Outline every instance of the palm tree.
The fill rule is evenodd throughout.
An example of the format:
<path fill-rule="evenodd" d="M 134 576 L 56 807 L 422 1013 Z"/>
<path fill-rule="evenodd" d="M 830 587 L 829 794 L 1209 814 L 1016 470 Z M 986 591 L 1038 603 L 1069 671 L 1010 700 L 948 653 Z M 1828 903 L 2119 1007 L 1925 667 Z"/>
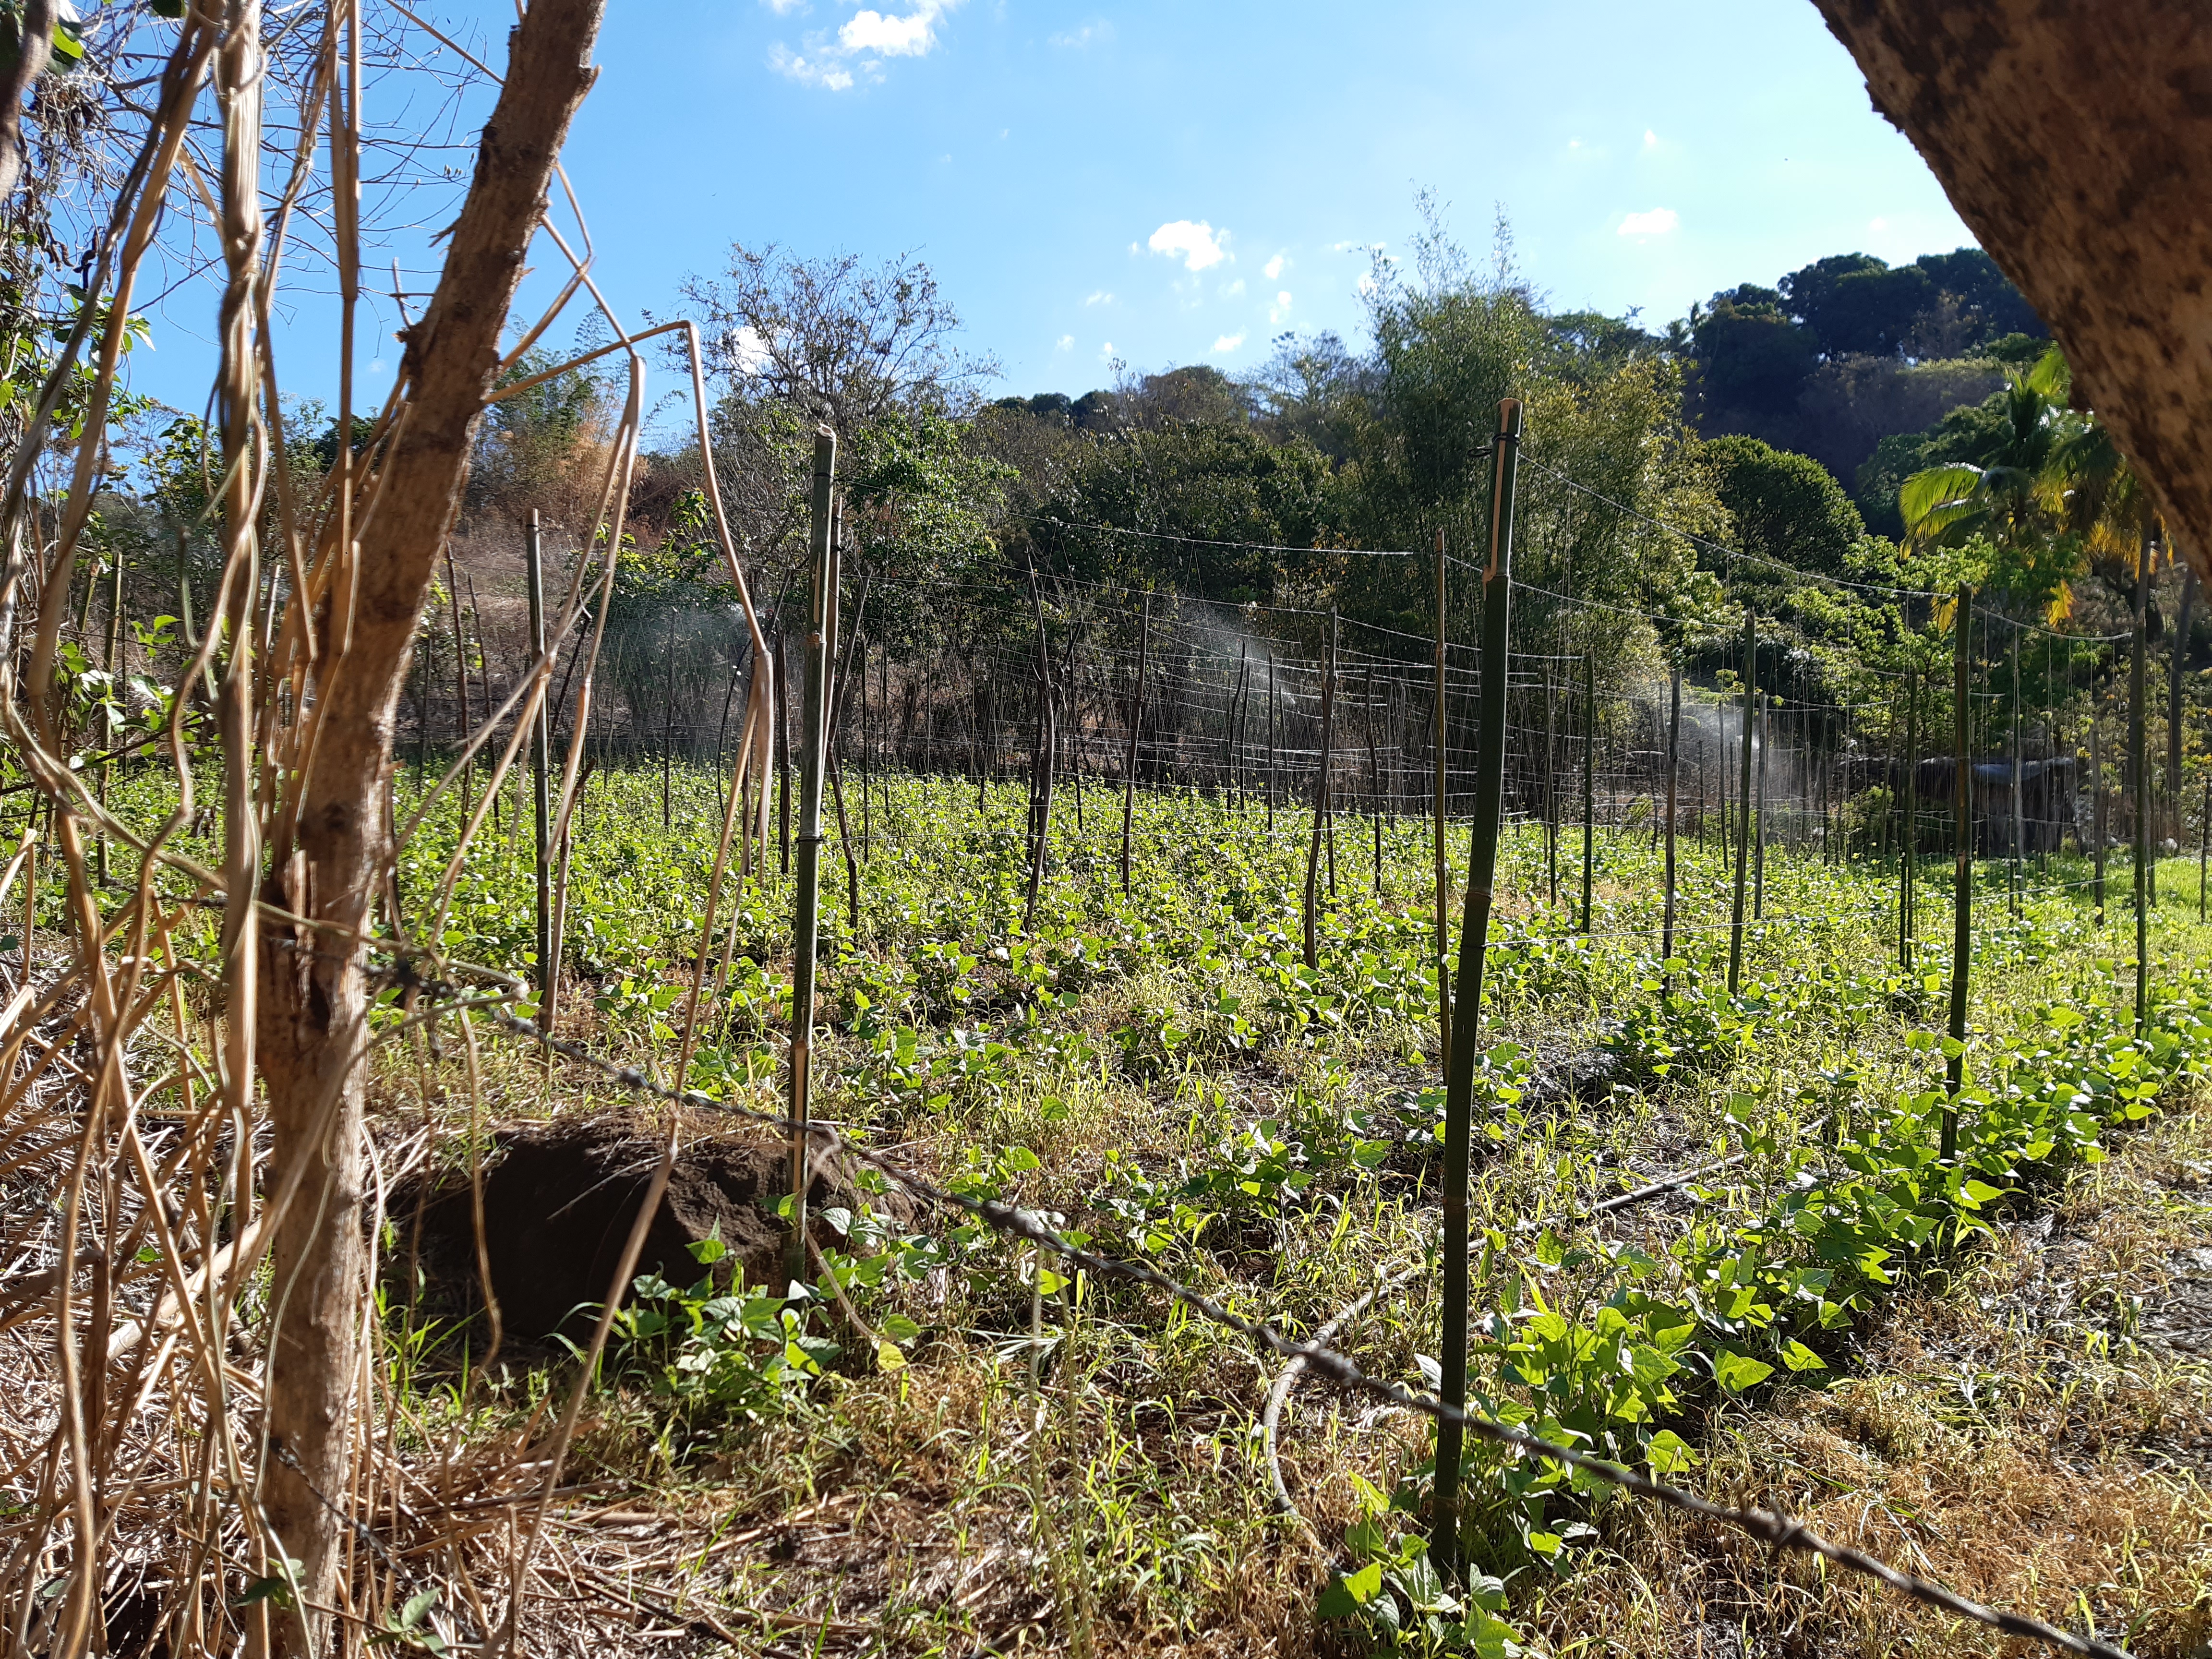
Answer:
<path fill-rule="evenodd" d="M 2014 547 L 2048 528 L 2053 461 L 2070 436 L 2065 400 L 2071 376 L 2058 348 L 2053 345 L 2031 371 L 2008 370 L 2004 435 L 1985 463 L 1951 462 L 1913 473 L 1900 488 L 1899 507 L 1911 547 L 1958 546 L 1978 534 Z"/>

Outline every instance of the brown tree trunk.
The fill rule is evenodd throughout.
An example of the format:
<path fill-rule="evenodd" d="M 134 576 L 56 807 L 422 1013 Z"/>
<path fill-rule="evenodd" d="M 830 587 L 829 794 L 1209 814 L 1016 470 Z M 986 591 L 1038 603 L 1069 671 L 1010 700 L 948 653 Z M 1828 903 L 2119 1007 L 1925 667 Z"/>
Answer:
<path fill-rule="evenodd" d="M 24 98 L 48 64 L 58 9 L 54 0 L 24 0 L 17 22 L 21 47 L 15 59 L 0 70 L 0 202 L 12 193 L 21 178 L 26 156 L 21 126 Z"/>
<path fill-rule="evenodd" d="M 307 1601 L 331 1606 L 342 1552 L 349 1443 L 365 1291 L 362 1121 L 368 994 L 360 946 L 393 852 L 386 804 L 396 706 L 435 560 L 453 526 L 474 433 L 498 362 L 500 339 L 568 124 L 596 75 L 589 61 L 605 0 L 536 0 L 510 35 L 510 63 L 436 293 L 424 317 L 407 332 L 401 374 L 410 392 L 400 437 L 383 461 L 379 506 L 318 623 L 323 649 L 316 696 L 320 729 L 291 836 L 270 846 L 262 896 L 317 927 L 263 923 L 258 1041 L 275 1134 L 271 1201 L 283 1206 L 273 1237 L 275 1328 L 268 1370 L 266 1418 L 272 1452 L 264 1473 L 264 1508 L 285 1551 L 302 1562 L 299 1583 Z M 325 1618 L 277 1620 L 279 1649 L 300 1654 L 328 1648 Z"/>
<path fill-rule="evenodd" d="M 2067 351 L 2079 404 L 2095 409 L 2139 471 L 2200 575 L 2212 579 L 2212 455 L 2202 441 L 2212 405 L 2212 47 L 2197 0 L 1814 0 L 1825 20 L 1864 71 L 1875 108 L 1911 138 L 1983 246 L 2016 283 Z"/>

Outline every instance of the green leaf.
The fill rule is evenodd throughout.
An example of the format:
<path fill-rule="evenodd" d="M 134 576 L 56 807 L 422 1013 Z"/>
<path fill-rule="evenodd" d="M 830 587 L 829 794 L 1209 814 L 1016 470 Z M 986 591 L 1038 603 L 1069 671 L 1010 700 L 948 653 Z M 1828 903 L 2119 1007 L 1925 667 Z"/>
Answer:
<path fill-rule="evenodd" d="M 1755 1385 L 1772 1374 L 1772 1366 L 1749 1356 L 1723 1349 L 1714 1357 L 1715 1378 L 1723 1389 L 1732 1393 L 1737 1393 Z"/>
<path fill-rule="evenodd" d="M 1794 1372 L 1827 1369 L 1825 1363 L 1818 1354 L 1797 1340 L 1792 1340 L 1782 1352 L 1781 1357 L 1785 1365 Z"/>
<path fill-rule="evenodd" d="M 1694 1468 L 1698 1461 L 1697 1453 L 1673 1430 L 1665 1430 L 1653 1437 L 1647 1449 L 1648 1461 L 1655 1472 L 1665 1475 Z"/>

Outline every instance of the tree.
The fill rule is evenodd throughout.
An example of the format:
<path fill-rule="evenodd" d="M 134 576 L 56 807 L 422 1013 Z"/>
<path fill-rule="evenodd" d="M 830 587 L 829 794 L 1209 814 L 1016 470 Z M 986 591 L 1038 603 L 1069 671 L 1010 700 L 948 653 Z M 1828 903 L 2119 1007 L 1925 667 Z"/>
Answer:
<path fill-rule="evenodd" d="M 1052 553 L 1055 568 L 1141 585 L 1157 584 L 1223 602 L 1271 601 L 1315 567 L 1318 559 L 1266 550 L 1273 547 L 1311 548 L 1328 524 L 1330 470 L 1325 459 L 1302 440 L 1277 444 L 1243 425 L 1183 422 L 1129 432 L 1090 447 L 1060 493 L 1044 505 L 1036 534 Z M 1154 532 L 1147 535 L 1114 535 L 1112 530 Z"/>
<path fill-rule="evenodd" d="M 721 279 L 686 278 L 681 291 L 702 323 L 707 365 L 731 399 L 745 404 L 773 402 L 795 410 L 806 423 L 825 422 L 847 443 L 862 425 L 897 410 L 968 411 L 978 386 L 998 372 L 990 359 L 963 356 L 951 343 L 961 320 L 925 262 L 902 254 L 870 270 L 851 253 L 804 259 L 770 243 L 754 249 L 738 243 Z"/>
<path fill-rule="evenodd" d="M 319 615 L 322 657 L 309 680 L 316 702 L 318 763 L 302 782 L 295 811 L 275 814 L 265 852 L 244 823 L 248 864 L 229 894 L 234 917 L 249 917 L 259 946 L 258 1052 L 275 1127 L 271 1186 L 297 1195 L 275 1221 L 272 1256 L 285 1266 L 287 1290 L 272 1331 L 266 1408 L 269 1435 L 289 1451 L 265 1471 L 263 1504 L 279 1539 L 299 1553 L 303 1601 L 330 1607 L 345 1545 L 345 1518 L 322 1494 L 350 1492 L 351 1413 L 362 1331 L 363 1240 L 359 1227 L 333 1218 L 358 1216 L 364 1196 L 363 1122 L 370 997 L 366 945 L 392 866 L 387 794 L 395 707 L 437 557 L 453 526 L 475 435 L 501 359 L 500 338 L 567 130 L 595 75 L 589 61 L 605 0 L 537 0 L 514 27 L 507 76 L 483 135 L 473 186 L 451 234 L 447 260 L 428 307 L 407 332 L 399 376 L 409 390 L 406 421 L 376 467 L 377 511 L 360 524 L 356 594 Z M 280 1621 L 287 1651 L 321 1652 L 325 1613 Z M 258 815 L 247 766 L 225 811 Z M 244 447 L 246 433 L 225 429 L 227 455 Z"/>
<path fill-rule="evenodd" d="M 1864 71 L 1875 106 L 1911 139 L 1969 226 L 2064 346 L 2081 400 L 2099 410 L 2203 577 L 2212 573 L 2212 464 L 2203 440 L 2212 407 L 2212 286 L 2205 283 L 2202 228 L 2212 169 L 2212 42 L 2198 7 L 2181 0 L 2112 0 L 2100 5 L 2033 6 L 1986 0 L 1931 6 L 1920 0 L 1814 0 L 1824 19 Z"/>
<path fill-rule="evenodd" d="M 1716 295 L 1707 308 L 1692 307 L 1688 330 L 1698 366 L 1698 389 L 1708 407 L 1771 415 L 1784 414 L 1795 406 L 1799 390 L 1818 359 L 1818 337 L 1787 315 L 1778 292 L 1747 283 L 1732 291 Z"/>
<path fill-rule="evenodd" d="M 1712 471 L 1716 492 L 1734 521 L 1736 548 L 1799 570 L 1838 578 L 1847 574 L 1854 549 L 1866 532 L 1862 516 L 1831 473 L 1811 458 L 1777 449 L 1756 438 L 1725 436 L 1706 442 L 1702 454 Z"/>

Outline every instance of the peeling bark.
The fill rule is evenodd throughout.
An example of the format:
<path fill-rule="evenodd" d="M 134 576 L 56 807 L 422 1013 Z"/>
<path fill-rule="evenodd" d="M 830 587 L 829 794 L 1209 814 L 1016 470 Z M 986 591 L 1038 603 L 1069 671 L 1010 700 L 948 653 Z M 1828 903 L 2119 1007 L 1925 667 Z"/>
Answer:
<path fill-rule="evenodd" d="M 1814 0 L 1825 20 L 1864 72 L 1875 106 L 1911 139 L 1981 244 L 2023 292 L 2068 353 L 2078 404 L 2097 410 L 2140 473 L 2200 577 L 2212 580 L 2212 457 L 2203 440 L 2212 416 L 2212 32 L 2194 0 Z"/>

